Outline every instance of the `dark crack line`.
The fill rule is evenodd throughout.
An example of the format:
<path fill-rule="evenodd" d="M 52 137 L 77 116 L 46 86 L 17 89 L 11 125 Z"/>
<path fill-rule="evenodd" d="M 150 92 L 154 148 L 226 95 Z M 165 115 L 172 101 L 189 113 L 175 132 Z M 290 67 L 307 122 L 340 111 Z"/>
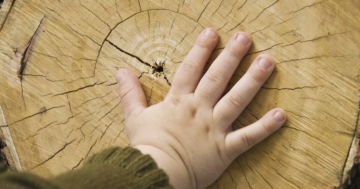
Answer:
<path fill-rule="evenodd" d="M 117 0 L 113 0 L 115 1 L 116 10 L 117 14 L 122 21 L 123 19 L 120 14 L 118 10 L 118 5 Z"/>
<path fill-rule="evenodd" d="M 236 3 L 237 3 L 237 1 L 233 1 L 235 2 L 231 5 L 231 9 L 230 10 L 225 17 L 225 18 L 229 18 L 227 17 L 231 14 L 229 13 L 232 13 Z"/>
<path fill-rule="evenodd" d="M 279 0 L 276 0 L 276 1 L 267 7 L 262 10 L 254 19 L 249 22 L 250 23 L 251 23 L 258 18 L 259 18 L 259 16 L 272 6 L 279 2 Z"/>
<path fill-rule="evenodd" d="M 245 2 L 236 10 L 238 11 L 246 4 L 248 0 L 243 1 Z"/>
<path fill-rule="evenodd" d="M 257 120 L 259 120 L 259 118 L 252 113 L 251 108 L 250 110 L 247 106 L 246 108 L 252 117 L 253 117 Z"/>
<path fill-rule="evenodd" d="M 278 64 L 280 64 L 284 63 L 297 61 L 308 60 L 312 59 L 325 58 L 340 58 L 350 56 L 348 55 L 331 56 L 325 55 L 322 55 L 318 56 L 308 57 L 302 58 L 292 59 L 279 62 Z"/>
<path fill-rule="evenodd" d="M 324 0 L 326 1 L 323 1 L 311 4 L 312 5 L 305 6 L 297 10 L 290 13 L 291 14 L 297 13 L 298 12 L 304 9 L 314 6 L 318 4 L 321 4 L 327 1 L 328 0 Z"/>
<path fill-rule="evenodd" d="M 280 35 L 280 37 L 281 37 L 292 32 L 294 32 L 300 29 L 301 28 L 296 28 L 298 29 L 293 29 Z"/>
<path fill-rule="evenodd" d="M 273 189 L 272 185 L 269 183 L 267 179 L 265 179 L 265 177 L 261 174 L 259 173 L 261 172 L 256 171 L 268 185 Z"/>
<path fill-rule="evenodd" d="M 7 127 L 14 124 L 22 121 L 29 118 L 42 114 L 50 110 L 60 108 L 66 106 L 64 105 L 60 106 L 58 106 L 47 109 L 45 108 L 46 109 L 41 109 L 41 111 L 31 115 L 25 117 L 21 119 L 7 125 L 1 125 L 0 127 Z"/>
<path fill-rule="evenodd" d="M 252 189 L 252 188 L 249 181 L 248 180 L 246 175 L 245 172 L 240 164 L 236 158 L 236 162 L 239 166 L 241 170 L 242 171 L 246 181 L 249 187 Z"/>
<path fill-rule="evenodd" d="M 106 128 L 104 132 L 102 134 L 99 140 L 101 140 L 106 133 L 107 131 L 114 122 L 114 119 Z"/>
<path fill-rule="evenodd" d="M 289 180 L 278 172 L 274 167 L 270 166 L 276 173 L 278 175 L 289 183 L 293 184 L 293 185 L 297 187 L 295 188 L 301 188 L 298 186 L 293 182 Z"/>
<path fill-rule="evenodd" d="M 227 31 L 226 33 L 230 32 L 231 31 L 232 31 L 239 26 L 245 21 L 249 14 L 249 13 L 244 17 L 245 18 L 236 25 L 232 28 Z"/>
<path fill-rule="evenodd" d="M 103 46 L 104 45 L 107 40 L 108 42 L 108 37 L 112 34 L 113 30 L 119 25 L 135 16 L 144 12 L 140 9 L 142 11 L 135 13 L 127 18 L 119 22 L 112 28 L 103 41 L 101 45 L 97 43 L 93 40 L 87 36 L 85 37 L 87 37 L 94 42 L 100 46 L 96 60 L 94 66 L 93 73 L 93 77 L 95 76 L 96 72 L 97 65 L 101 50 L 102 50 Z M 197 22 L 196 20 L 192 18 L 185 14 L 174 11 L 167 9 L 150 9 L 145 11 L 153 11 L 158 10 L 171 12 L 179 14 L 189 19 L 195 21 L 193 22 Z M 70 27 L 72 30 L 80 35 L 85 36 L 76 31 L 72 28 Z M 199 23 L 198 23 L 202 28 L 206 28 Z"/>
<path fill-rule="evenodd" d="M 272 48 L 280 45 L 283 43 L 277 43 L 279 44 L 275 44 L 268 48 L 261 50 L 249 53 L 245 56 L 248 56 L 254 54 L 259 53 L 272 49 Z"/>
<path fill-rule="evenodd" d="M 213 12 L 210 17 L 211 18 L 219 9 L 222 5 L 224 1 L 225 0 L 222 0 L 219 5 L 218 5 L 216 10 L 214 11 Z M 236 1 L 235 0 L 235 2 L 236 2 Z"/>
<path fill-rule="evenodd" d="M 297 128 L 292 127 L 285 125 L 284 124 L 283 128 L 287 128 L 293 130 L 303 133 L 310 137 L 322 142 L 323 143 L 325 144 L 327 142 L 325 142 L 321 139 L 315 136 L 314 136 L 308 132 L 303 130 L 301 130 Z"/>
<path fill-rule="evenodd" d="M 114 143 L 123 132 L 125 130 L 125 126 L 124 124 L 122 130 L 120 130 L 120 131 L 116 137 L 115 137 L 113 141 Z M 124 123 L 123 122 L 125 121 L 125 118 L 123 118 L 120 124 L 120 125 Z"/>
<path fill-rule="evenodd" d="M 280 25 L 287 22 L 288 21 L 294 18 L 295 17 L 292 17 L 286 20 L 281 20 L 283 21 L 275 25 L 276 26 Z"/>
<path fill-rule="evenodd" d="M 344 163 L 342 167 L 341 174 L 340 184 L 338 185 L 341 185 L 344 177 L 344 172 L 348 158 L 349 158 L 350 152 L 352 146 L 352 142 L 357 135 L 358 135 L 357 130 L 359 125 L 360 113 L 360 95 L 358 95 L 358 106 L 357 117 L 355 121 L 355 125 L 354 132 L 352 138 L 353 139 L 350 144 L 348 148 L 347 155 L 345 159 Z"/>
<path fill-rule="evenodd" d="M 27 65 L 28 59 L 29 61 L 30 54 L 33 48 L 41 27 L 43 23 L 45 17 L 43 17 L 40 22 L 37 28 L 32 36 L 29 41 L 24 51 L 22 58 L 21 57 L 20 67 L 18 71 L 18 77 L 22 83 L 23 77 L 23 76 L 25 69 Z"/>
<path fill-rule="evenodd" d="M 302 115 L 298 114 L 294 112 L 287 110 L 285 110 L 283 111 L 288 112 L 292 114 L 301 118 L 305 118 L 308 119 L 313 120 L 315 119 Z"/>
<path fill-rule="evenodd" d="M 97 15 L 92 11 L 85 6 L 80 2 L 79 4 L 92 14 L 96 17 L 102 22 L 110 28 L 108 29 L 111 29 L 110 25 L 103 20 Z"/>
<path fill-rule="evenodd" d="M 281 47 L 285 47 L 297 44 L 298 43 L 311 42 L 315 42 L 313 41 L 319 40 L 325 38 L 331 37 L 331 36 L 343 34 L 348 33 L 348 31 L 344 31 L 346 32 L 336 33 L 332 34 L 318 37 L 312 39 L 306 40 L 298 40 L 293 43 L 286 45 L 285 45 Z"/>
<path fill-rule="evenodd" d="M 211 2 L 211 0 L 209 0 L 209 1 L 205 7 L 200 14 L 196 21 L 197 22 L 198 22 L 204 12 L 207 8 L 208 6 Z"/>
<path fill-rule="evenodd" d="M 69 28 L 79 35 L 83 37 L 85 37 L 92 41 L 94 43 L 98 45 L 99 46 L 103 46 L 101 45 L 93 39 L 90 37 L 86 35 L 82 34 L 74 29 L 70 26 L 69 27 Z"/>
<path fill-rule="evenodd" d="M 229 22 L 228 20 L 227 22 L 222 25 L 224 26 L 222 26 L 217 29 L 218 31 L 224 28 Z"/>
<path fill-rule="evenodd" d="M 141 5 L 140 0 L 138 0 L 138 3 L 139 7 L 141 13 L 142 11 L 142 9 Z"/>
<path fill-rule="evenodd" d="M 69 99 L 69 95 L 67 93 L 66 97 L 67 95 L 67 98 L 69 109 L 72 115 L 73 117 L 74 115 L 72 109 L 72 107 Z"/>
<path fill-rule="evenodd" d="M 163 77 L 169 86 L 171 86 L 171 84 L 168 79 L 166 75 L 165 74 L 164 72 L 163 75 L 165 77 Z"/>
<path fill-rule="evenodd" d="M 250 35 L 252 35 L 258 32 L 260 32 L 270 27 L 273 22 L 270 22 L 272 23 L 268 23 L 270 24 L 262 29 L 258 30 L 257 30 L 251 33 Z"/>
<path fill-rule="evenodd" d="M 22 74 L 22 76 L 27 76 L 38 77 L 42 77 L 51 82 L 60 82 L 64 81 L 64 79 L 58 80 L 54 80 L 47 78 L 48 77 L 44 75 L 30 74 Z"/>
<path fill-rule="evenodd" d="M 86 121 L 80 126 L 80 127 L 75 130 L 80 130 L 81 134 L 82 132 L 83 138 L 85 138 L 85 134 L 83 133 L 82 129 L 87 123 L 91 121 L 91 119 Z"/>
<path fill-rule="evenodd" d="M 115 106 L 102 116 L 98 121 L 100 121 L 106 116 L 110 113 L 117 107 L 118 107 L 118 106 L 121 102 L 120 100 Z"/>
<path fill-rule="evenodd" d="M 71 141 L 72 142 L 67 143 L 60 149 L 47 159 L 41 163 L 29 169 L 30 170 L 32 170 L 44 164 L 49 161 L 53 158 L 58 154 L 64 150 L 68 145 L 72 144 L 75 140 L 75 139 Z"/>
<path fill-rule="evenodd" d="M 261 87 L 261 89 L 272 90 L 297 90 L 306 89 L 310 88 L 308 89 L 318 88 L 318 86 L 305 86 L 301 87 L 289 88 L 275 88 Z"/>
<path fill-rule="evenodd" d="M 82 113 L 80 112 L 76 114 L 69 117 L 68 118 L 65 122 L 59 123 L 56 125 L 62 125 L 66 124 L 72 119 L 78 115 Z"/>
<path fill-rule="evenodd" d="M 87 88 L 97 86 L 95 85 L 100 85 L 106 82 L 107 81 L 105 81 L 100 83 L 96 82 L 96 83 L 84 86 L 77 89 L 68 91 L 61 93 L 53 95 L 54 96 L 58 96 L 67 94 L 77 92 Z"/>
<path fill-rule="evenodd" d="M 38 132 L 52 125 L 54 123 L 58 121 L 54 121 L 52 122 L 51 122 L 43 127 L 37 130 L 36 132 Z"/>
<path fill-rule="evenodd" d="M 76 168 L 83 162 L 84 158 L 81 158 L 81 159 L 75 166 L 70 169 L 73 170 Z"/>
<path fill-rule="evenodd" d="M 10 7 L 6 15 L 5 16 L 5 17 L 2 24 L 0 28 L 0 33 L 2 31 L 4 24 L 5 26 L 5 22 L 6 22 L 9 15 L 12 10 L 13 7 L 16 1 L 17 0 L 13 0 L 11 3 Z"/>
<path fill-rule="evenodd" d="M 85 101 L 78 106 L 74 107 L 74 109 L 76 109 L 91 101 L 96 99 L 100 99 L 105 97 L 111 93 L 113 92 L 111 91 L 107 93 L 103 96 L 99 97 L 97 96 L 91 99 Z"/>
<path fill-rule="evenodd" d="M 138 60 L 138 61 L 147 66 L 152 68 L 156 68 L 155 67 L 148 63 L 144 61 L 139 57 L 132 54 L 122 49 L 110 41 L 106 39 L 106 43 L 107 42 L 118 50 L 127 55 Z"/>
<path fill-rule="evenodd" d="M 85 157 L 83 158 L 86 159 L 87 158 L 91 151 L 98 141 L 98 139 L 96 139 L 96 141 L 92 144 Z"/>

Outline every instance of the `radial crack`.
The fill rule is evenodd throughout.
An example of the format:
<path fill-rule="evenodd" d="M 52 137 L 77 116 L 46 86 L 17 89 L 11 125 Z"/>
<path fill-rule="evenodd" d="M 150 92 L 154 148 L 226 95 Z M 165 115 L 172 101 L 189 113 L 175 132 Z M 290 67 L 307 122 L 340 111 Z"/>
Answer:
<path fill-rule="evenodd" d="M 41 163 L 29 169 L 30 170 L 32 170 L 44 164 L 49 161 L 53 158 L 58 154 L 64 150 L 68 145 L 72 144 L 75 140 L 75 139 L 71 141 L 72 142 L 67 143 L 60 149 L 47 159 Z"/>
<path fill-rule="evenodd" d="M 118 50 L 127 55 L 136 59 L 143 64 L 149 67 L 154 68 L 155 68 L 155 67 L 148 63 L 144 61 L 139 57 L 128 52 L 122 49 L 107 39 L 106 40 L 107 42 Z"/>
<path fill-rule="evenodd" d="M 250 23 L 257 19 L 263 12 L 269 8 L 274 5 L 278 2 L 280 1 L 278 0 L 276 1 L 272 4 L 262 10 L 254 19 L 249 22 Z"/>
<path fill-rule="evenodd" d="M 32 36 L 29 41 L 25 49 L 20 63 L 20 67 L 17 73 L 20 80 L 21 82 L 23 79 L 23 75 L 28 61 L 33 47 L 34 47 L 35 42 L 39 33 L 41 27 L 45 17 L 43 17 L 40 22 L 37 28 Z"/>

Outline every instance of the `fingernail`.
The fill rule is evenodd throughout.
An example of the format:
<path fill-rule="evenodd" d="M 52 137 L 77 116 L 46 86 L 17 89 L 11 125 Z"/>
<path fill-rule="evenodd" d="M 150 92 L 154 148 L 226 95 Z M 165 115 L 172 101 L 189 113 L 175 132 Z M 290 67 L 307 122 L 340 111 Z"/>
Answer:
<path fill-rule="evenodd" d="M 279 122 L 283 121 L 285 118 L 284 112 L 283 114 L 281 111 L 277 111 L 274 115 L 274 119 Z"/>
<path fill-rule="evenodd" d="M 204 33 L 206 37 L 214 39 L 215 37 L 216 39 L 217 34 L 216 33 L 213 29 L 209 28 L 207 28 Z"/>
<path fill-rule="evenodd" d="M 248 44 L 250 40 L 249 39 L 246 35 L 242 33 L 238 33 L 236 37 L 236 41 L 243 45 L 247 45 Z"/>
<path fill-rule="evenodd" d="M 271 63 L 265 58 L 260 58 L 259 62 L 258 60 L 258 65 L 262 68 L 266 70 L 271 66 Z"/>

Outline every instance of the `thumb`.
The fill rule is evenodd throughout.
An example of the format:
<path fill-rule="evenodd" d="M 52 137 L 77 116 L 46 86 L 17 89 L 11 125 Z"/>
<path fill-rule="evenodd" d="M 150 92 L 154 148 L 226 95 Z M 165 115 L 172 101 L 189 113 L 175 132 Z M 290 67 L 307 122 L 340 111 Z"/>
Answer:
<path fill-rule="evenodd" d="M 118 83 L 120 90 L 120 95 L 122 107 L 125 115 L 126 120 L 127 119 L 135 113 L 135 115 L 139 114 L 142 111 L 147 107 L 147 103 L 144 92 L 138 79 L 136 75 L 132 72 L 128 70 L 124 69 L 120 69 L 116 74 L 116 79 Z"/>
<path fill-rule="evenodd" d="M 225 140 L 225 144 L 227 151 L 228 156 L 235 159 L 235 158 L 266 138 L 281 127 L 285 123 L 286 119 L 286 115 L 284 111 L 279 108 L 275 108 L 269 112 L 260 119 L 254 123 L 248 126 L 232 132 L 228 133 Z"/>

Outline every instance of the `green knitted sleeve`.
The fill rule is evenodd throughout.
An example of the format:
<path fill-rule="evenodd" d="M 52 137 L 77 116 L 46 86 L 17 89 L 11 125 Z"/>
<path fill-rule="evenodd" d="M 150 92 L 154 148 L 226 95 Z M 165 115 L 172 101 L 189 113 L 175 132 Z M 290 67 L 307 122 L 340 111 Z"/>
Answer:
<path fill-rule="evenodd" d="M 130 147 L 124 148 L 109 148 L 89 158 L 80 169 L 68 172 L 51 179 L 44 179 L 32 174 L 26 173 L 8 172 L 0 175 L 0 189 L 4 188 L 9 189 L 17 188 L 22 189 L 83 189 L 93 188 L 100 189 L 104 188 L 109 189 L 121 188 L 122 189 L 169 189 L 173 188 L 169 183 L 168 177 L 164 171 L 158 168 L 154 160 L 148 155 L 144 155 L 139 151 Z"/>

